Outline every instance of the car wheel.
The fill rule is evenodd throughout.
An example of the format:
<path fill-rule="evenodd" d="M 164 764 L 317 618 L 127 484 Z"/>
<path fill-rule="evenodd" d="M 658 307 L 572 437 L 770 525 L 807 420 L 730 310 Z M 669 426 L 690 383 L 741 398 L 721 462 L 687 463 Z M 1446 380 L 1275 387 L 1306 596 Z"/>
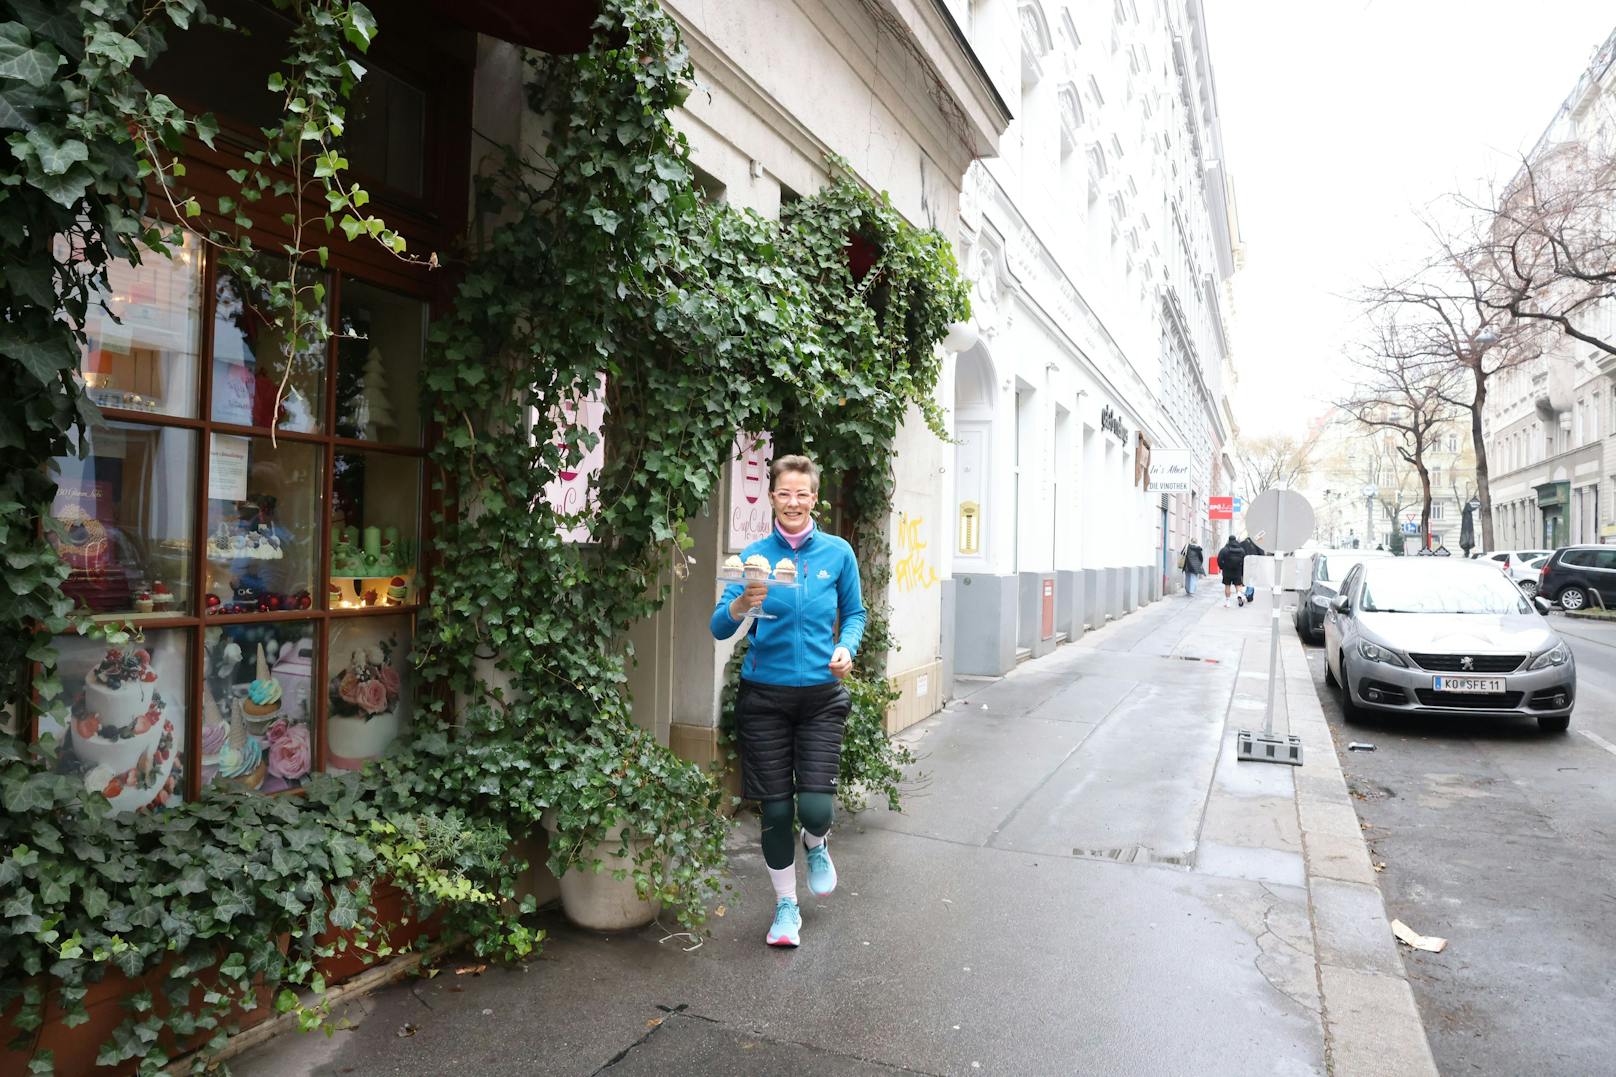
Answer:
<path fill-rule="evenodd" d="M 1564 733 L 1569 729 L 1570 715 L 1561 716 L 1542 716 L 1537 719 L 1540 731 L 1544 733 Z"/>
<path fill-rule="evenodd" d="M 1558 597 L 1558 601 L 1562 608 L 1569 611 L 1581 610 L 1587 603 L 1587 593 L 1581 587 L 1571 586 L 1562 589 Z"/>
<path fill-rule="evenodd" d="M 1325 681 L 1327 686 L 1334 688 L 1339 687 L 1339 683 L 1328 660 L 1328 654 L 1325 659 L 1326 670 Z"/>
<path fill-rule="evenodd" d="M 1534 581 L 1526 580 L 1528 581 L 1521 581 L 1519 585 L 1521 590 L 1529 599 L 1536 597 L 1538 590 L 1538 584 Z"/>
<path fill-rule="evenodd" d="M 1362 721 L 1366 716 L 1364 711 L 1353 699 L 1350 684 L 1350 675 L 1343 655 L 1339 690 L 1340 704 L 1344 720 L 1348 723 L 1356 723 Z"/>

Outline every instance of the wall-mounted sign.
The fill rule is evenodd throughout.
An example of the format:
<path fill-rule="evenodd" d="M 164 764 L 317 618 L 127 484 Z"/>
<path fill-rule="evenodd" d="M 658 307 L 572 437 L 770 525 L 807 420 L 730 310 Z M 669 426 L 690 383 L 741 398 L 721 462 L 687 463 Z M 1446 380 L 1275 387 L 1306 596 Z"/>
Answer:
<path fill-rule="evenodd" d="M 560 403 L 553 418 L 552 442 L 566 460 L 569 440 L 575 441 L 583 451 L 580 460 L 563 463 L 552 480 L 545 485 L 545 497 L 556 513 L 570 518 L 558 527 L 558 532 L 566 542 L 590 543 L 594 539 L 587 519 L 598 507 L 595 483 L 604 463 L 605 374 L 600 374 L 592 392 L 581 398 L 566 399 Z M 535 433 L 540 429 L 535 415 Z"/>
<path fill-rule="evenodd" d="M 1209 500 L 1209 519 L 1231 521 L 1234 515 L 1234 503 L 1236 499 L 1230 496 L 1211 496 Z"/>
<path fill-rule="evenodd" d="M 1109 405 L 1102 409 L 1100 417 L 1100 424 L 1103 430 L 1107 431 L 1121 441 L 1127 442 L 1127 432 L 1119 413 L 1115 412 Z"/>
<path fill-rule="evenodd" d="M 769 487 L 768 474 L 773 452 L 771 435 L 764 433 L 758 434 L 743 432 L 736 435 L 730 471 L 727 552 L 738 552 L 751 543 L 768 535 L 772 526 L 772 509 L 768 494 Z"/>
<path fill-rule="evenodd" d="M 1149 461 L 1147 492 L 1176 493 L 1187 493 L 1191 491 L 1192 451 L 1187 449 L 1162 449 L 1153 451 Z"/>

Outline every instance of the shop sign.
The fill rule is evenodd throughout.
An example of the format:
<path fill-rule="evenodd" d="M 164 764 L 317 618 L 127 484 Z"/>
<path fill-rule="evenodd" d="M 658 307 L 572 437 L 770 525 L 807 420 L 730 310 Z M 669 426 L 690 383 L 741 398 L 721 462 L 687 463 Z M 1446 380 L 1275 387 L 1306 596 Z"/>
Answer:
<path fill-rule="evenodd" d="M 584 514 L 596 508 L 594 485 L 604 463 L 605 374 L 601 374 L 593 392 L 584 398 L 566 401 L 561 404 L 556 415 L 552 440 L 557 449 L 565 453 L 569 432 L 576 430 L 591 436 L 579 438 L 585 454 L 576 463 L 563 467 L 545 488 L 545 498 L 556 513 L 577 519 L 569 525 L 558 527 L 558 534 L 567 542 L 584 543 L 593 541 L 593 536 Z"/>
<path fill-rule="evenodd" d="M 768 495 L 768 472 L 773 453 L 771 434 L 742 432 L 736 435 L 730 471 L 727 551 L 733 553 L 768 535 L 772 526 L 772 509 Z"/>
<path fill-rule="evenodd" d="M 1149 463 L 1148 493 L 1188 493 L 1191 489 L 1192 451 L 1187 449 L 1157 449 L 1152 452 Z"/>
<path fill-rule="evenodd" d="M 1110 433 L 1119 440 L 1125 442 L 1127 441 L 1127 431 L 1122 421 L 1120 414 L 1114 411 L 1109 405 L 1102 409 L 1100 417 L 1100 424 L 1103 430 Z"/>
<path fill-rule="evenodd" d="M 1209 498 L 1209 520 L 1218 520 L 1232 521 L 1234 514 L 1234 498 L 1230 496 L 1214 496 Z"/>

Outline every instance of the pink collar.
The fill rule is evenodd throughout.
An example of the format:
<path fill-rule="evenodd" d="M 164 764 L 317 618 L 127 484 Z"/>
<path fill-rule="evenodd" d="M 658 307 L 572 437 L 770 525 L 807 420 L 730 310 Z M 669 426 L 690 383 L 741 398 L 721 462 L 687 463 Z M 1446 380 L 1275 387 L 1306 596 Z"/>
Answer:
<path fill-rule="evenodd" d="M 775 527 L 776 532 L 794 551 L 799 549 L 811 536 L 814 530 L 814 522 L 810 519 L 803 530 L 795 534 L 788 533 L 781 528 L 777 521 Z"/>

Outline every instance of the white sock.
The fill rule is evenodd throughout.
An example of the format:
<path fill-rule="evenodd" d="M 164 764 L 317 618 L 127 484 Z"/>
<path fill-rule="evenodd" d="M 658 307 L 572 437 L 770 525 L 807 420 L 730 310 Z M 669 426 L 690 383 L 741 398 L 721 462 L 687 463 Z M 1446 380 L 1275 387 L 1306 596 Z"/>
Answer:
<path fill-rule="evenodd" d="M 794 862 L 791 866 L 779 869 L 769 868 L 769 873 L 777 898 L 789 898 L 796 902 L 796 870 Z"/>
<path fill-rule="evenodd" d="M 823 836 L 816 836 L 804 829 L 802 832 L 802 838 L 804 845 L 808 848 L 815 848 L 824 844 L 828 834 Z"/>

